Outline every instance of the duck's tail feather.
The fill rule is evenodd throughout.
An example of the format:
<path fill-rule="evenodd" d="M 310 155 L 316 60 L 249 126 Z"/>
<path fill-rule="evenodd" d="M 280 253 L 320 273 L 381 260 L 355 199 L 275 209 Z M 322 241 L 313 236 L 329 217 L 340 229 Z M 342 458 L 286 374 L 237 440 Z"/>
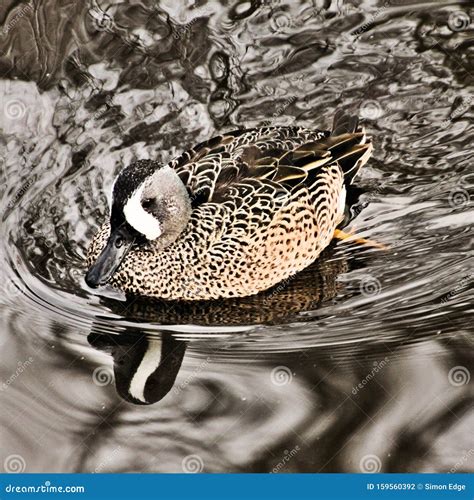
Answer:
<path fill-rule="evenodd" d="M 358 128 L 359 120 L 357 116 L 350 115 L 346 113 L 343 110 L 339 109 L 335 112 L 331 134 L 331 135 L 335 136 L 349 133 L 350 134 L 356 132 Z"/>
<path fill-rule="evenodd" d="M 365 129 L 359 126 L 359 121 L 358 117 L 350 115 L 341 110 L 337 110 L 334 117 L 333 127 L 330 135 L 328 139 L 330 143 L 328 148 L 340 166 L 344 173 L 345 184 L 351 184 L 361 167 L 366 163 L 370 156 L 373 148 L 371 140 L 366 136 Z"/>

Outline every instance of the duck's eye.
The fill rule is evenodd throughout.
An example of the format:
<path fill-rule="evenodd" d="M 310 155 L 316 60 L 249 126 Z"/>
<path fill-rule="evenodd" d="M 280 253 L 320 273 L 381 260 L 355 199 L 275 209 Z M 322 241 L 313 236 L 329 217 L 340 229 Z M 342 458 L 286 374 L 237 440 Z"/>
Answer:
<path fill-rule="evenodd" d="M 115 239 L 115 247 L 117 248 L 121 248 L 124 243 L 124 239 L 120 236 Z"/>
<path fill-rule="evenodd" d="M 142 205 L 144 209 L 150 208 L 153 204 L 153 199 L 151 198 L 147 198 L 142 201 Z"/>

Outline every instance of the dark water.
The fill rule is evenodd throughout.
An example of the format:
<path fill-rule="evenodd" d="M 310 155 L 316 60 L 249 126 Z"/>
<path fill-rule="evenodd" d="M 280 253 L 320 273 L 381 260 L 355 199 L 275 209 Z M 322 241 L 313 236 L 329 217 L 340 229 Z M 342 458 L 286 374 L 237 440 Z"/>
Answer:
<path fill-rule="evenodd" d="M 37 4 L 6 0 L 0 6 L 1 133 L 0 138 L 1 205 L 0 466 L 8 472 L 227 471 L 287 472 L 378 471 L 472 471 L 474 467 L 472 361 L 473 138 L 474 2 L 285 2 L 189 3 L 185 10 L 176 3 L 49 0 Z M 117 294 L 93 295 L 83 282 L 87 244 L 105 216 L 111 183 L 120 167 L 139 157 L 166 160 L 217 132 L 266 123 L 327 128 L 337 107 L 360 114 L 375 145 L 374 154 L 357 181 L 363 193 L 354 207 L 351 225 L 362 235 L 390 246 L 383 251 L 350 243 L 334 244 L 310 270 L 258 298 L 185 306 L 124 300 Z M 149 348 L 160 350 L 167 353 L 158 382 L 163 400 L 148 406 L 132 405 L 120 396 L 133 374 L 134 359 Z"/>

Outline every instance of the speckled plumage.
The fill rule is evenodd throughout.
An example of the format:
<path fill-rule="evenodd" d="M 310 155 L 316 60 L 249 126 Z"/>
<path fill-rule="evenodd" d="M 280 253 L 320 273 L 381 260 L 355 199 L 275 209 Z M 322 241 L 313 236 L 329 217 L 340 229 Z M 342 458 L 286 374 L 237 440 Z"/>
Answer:
<path fill-rule="evenodd" d="M 370 155 L 372 147 L 354 119 L 338 113 L 332 132 L 311 130 L 298 127 L 270 127 L 232 132 L 214 138 L 195 147 L 169 163 L 187 187 L 192 204 L 191 217 L 185 229 L 175 242 L 163 249 L 157 250 L 157 242 L 151 241 L 144 246 L 133 246 L 111 279 L 110 284 L 132 294 L 144 295 L 173 300 L 204 300 L 252 295 L 269 288 L 309 266 L 330 242 L 337 226 L 342 221 L 341 199 L 345 182 L 349 183 Z M 93 239 L 88 254 L 89 265 L 95 260 L 106 242 L 111 227 L 106 222 Z"/>

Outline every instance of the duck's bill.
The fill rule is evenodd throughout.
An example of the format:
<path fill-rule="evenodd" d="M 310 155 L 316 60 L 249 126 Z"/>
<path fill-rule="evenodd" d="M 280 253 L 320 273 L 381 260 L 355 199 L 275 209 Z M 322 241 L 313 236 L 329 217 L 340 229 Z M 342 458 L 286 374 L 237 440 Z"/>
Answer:
<path fill-rule="evenodd" d="M 119 266 L 130 249 L 134 242 L 134 237 L 125 226 L 122 226 L 112 232 L 105 246 L 95 262 L 89 269 L 86 275 L 85 280 L 88 286 L 95 288 L 104 285 L 110 281 Z"/>

